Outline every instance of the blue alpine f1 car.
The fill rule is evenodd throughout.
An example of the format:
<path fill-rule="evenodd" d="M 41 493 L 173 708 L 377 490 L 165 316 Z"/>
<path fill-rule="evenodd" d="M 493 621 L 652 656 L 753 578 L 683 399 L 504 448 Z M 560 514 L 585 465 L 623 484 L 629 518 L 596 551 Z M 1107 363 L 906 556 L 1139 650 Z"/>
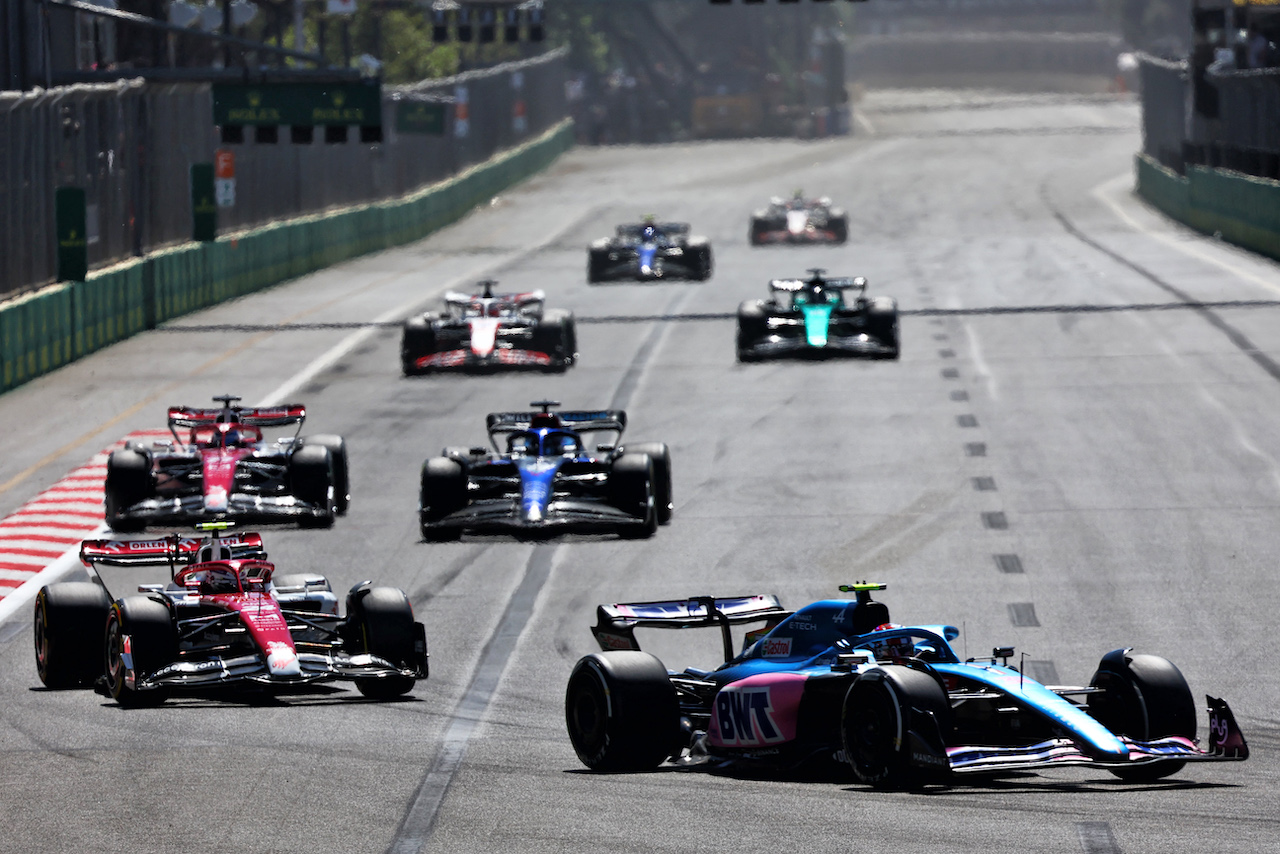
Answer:
<path fill-rule="evenodd" d="M 628 419 L 624 410 L 551 412 L 559 401 L 534 401 L 540 412 L 500 412 L 487 415 L 487 428 L 492 449 L 447 447 L 441 456 L 427 459 L 422 468 L 419 508 L 420 531 L 426 541 L 458 539 L 464 532 L 510 532 L 534 537 L 568 531 L 614 531 L 624 537 L 649 537 L 673 516 L 670 453 L 665 443 L 619 443 Z M 588 449 L 585 437 L 599 433 L 609 434 L 610 441 Z"/>
<path fill-rule="evenodd" d="M 1172 775 L 1188 762 L 1247 759 L 1248 747 L 1225 700 L 1208 697 L 1209 734 L 1205 746 L 1196 741 L 1197 707 L 1181 671 L 1165 659 L 1119 648 L 1103 656 L 1088 686 L 1043 685 L 1009 664 L 1014 648 L 996 648 L 989 659 L 961 659 L 950 645 L 960 631 L 951 625 L 902 626 L 891 623 L 887 607 L 870 596 L 886 585 L 862 583 L 840 588 L 857 598 L 822 600 L 790 613 L 770 595 L 601 605 L 593 632 L 603 652 L 582 657 L 571 672 L 566 693 L 566 723 L 574 749 L 587 768 L 602 771 L 650 770 L 668 759 L 686 764 L 712 760 L 794 767 L 814 760 L 847 764 L 861 782 L 883 787 L 904 787 L 976 774 L 1077 765 L 1101 768 L 1127 781 L 1148 781 Z M 669 672 L 657 658 L 641 651 L 634 634 L 637 627 L 686 628 L 703 626 L 721 629 L 726 661 L 715 669 Z M 734 655 L 733 628 L 752 623 L 765 625 L 746 634 L 743 651 Z"/>

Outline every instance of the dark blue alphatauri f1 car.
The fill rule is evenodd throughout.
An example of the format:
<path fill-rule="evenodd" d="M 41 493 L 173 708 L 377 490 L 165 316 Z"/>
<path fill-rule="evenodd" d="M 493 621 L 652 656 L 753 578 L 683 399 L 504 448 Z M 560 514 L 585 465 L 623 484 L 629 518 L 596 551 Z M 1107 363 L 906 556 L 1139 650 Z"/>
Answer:
<path fill-rule="evenodd" d="M 1207 746 L 1196 741 L 1197 707 L 1181 671 L 1165 659 L 1120 648 L 1103 656 L 1088 687 L 1043 685 L 1008 664 L 1013 648 L 997 648 L 989 660 L 961 659 L 950 645 L 960 631 L 949 625 L 901 626 L 890 623 L 887 608 L 869 595 L 885 586 L 865 583 L 841 588 L 857 598 L 818 601 L 792 613 L 783 609 L 774 595 L 601 605 L 593 632 L 604 652 L 582 657 L 571 673 L 566 694 L 566 724 L 575 750 L 586 767 L 602 771 L 650 770 L 668 759 L 686 764 L 709 760 L 795 767 L 812 761 L 847 763 L 860 781 L 877 786 L 900 787 L 953 780 L 964 775 L 1079 765 L 1101 768 L 1127 781 L 1148 781 L 1172 775 L 1190 761 L 1246 760 L 1249 749 L 1225 701 L 1208 696 L 1209 733 Z M 641 652 L 633 631 L 638 627 L 685 628 L 702 626 L 722 630 L 726 662 L 713 670 L 668 671 L 656 657 Z M 765 627 L 747 633 L 743 652 L 733 655 L 733 626 L 763 622 Z"/>
<path fill-rule="evenodd" d="M 679 278 L 703 281 L 710 277 L 714 267 L 711 247 L 706 237 L 690 236 L 688 223 L 658 223 L 649 218 L 642 223 L 618 225 L 614 236 L 594 241 L 589 248 L 587 279 L 589 283 L 617 280 L 654 281 Z"/>
<path fill-rule="evenodd" d="M 491 447 L 445 448 L 443 455 L 426 460 L 422 470 L 419 509 L 420 530 L 425 541 L 457 540 L 464 532 L 506 532 L 535 536 L 571 531 L 614 531 L 624 537 L 649 537 L 673 516 L 670 453 L 665 443 L 619 443 L 628 418 L 623 410 L 551 412 L 557 401 L 534 401 L 542 411 L 490 413 L 486 420 Z M 597 433 L 610 434 L 612 441 L 588 450 L 584 437 Z"/>

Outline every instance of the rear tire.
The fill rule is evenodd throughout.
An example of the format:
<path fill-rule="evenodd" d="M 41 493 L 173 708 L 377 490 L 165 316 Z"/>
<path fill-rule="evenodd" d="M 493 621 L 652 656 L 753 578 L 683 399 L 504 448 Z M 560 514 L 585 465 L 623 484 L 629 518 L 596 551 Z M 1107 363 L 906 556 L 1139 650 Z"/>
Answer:
<path fill-rule="evenodd" d="M 360 586 L 348 596 L 347 609 L 349 652 L 354 654 L 368 653 L 379 657 L 402 669 L 417 669 L 415 650 L 415 629 L 411 605 L 406 594 L 397 588 Z M 416 684 L 416 678 L 397 675 L 384 677 L 355 679 L 355 684 L 361 694 L 372 699 L 386 700 L 407 694 Z"/>
<path fill-rule="evenodd" d="M 699 238 L 689 241 L 686 245 L 685 252 L 694 256 L 690 259 L 691 273 L 691 278 L 697 281 L 705 281 L 711 277 L 713 270 L 713 260 L 711 247 L 705 238 Z"/>
<path fill-rule="evenodd" d="M 763 338 L 767 331 L 767 315 L 759 300 L 747 300 L 740 305 L 737 314 L 736 356 L 739 362 L 757 361 L 759 358 L 753 350 L 754 345 Z"/>
<path fill-rule="evenodd" d="M 846 244 L 848 237 L 848 222 L 846 214 L 841 213 L 837 215 L 833 215 L 829 221 L 830 228 L 833 233 L 834 242 L 838 244 Z"/>
<path fill-rule="evenodd" d="M 345 515 L 349 507 L 350 497 L 348 455 L 344 439 L 337 435 L 322 434 L 304 438 L 305 445 L 319 446 L 329 449 L 333 468 L 334 501 L 336 515 Z"/>
<path fill-rule="evenodd" d="M 329 528 L 333 525 L 336 512 L 335 497 L 336 491 L 333 459 L 329 449 L 320 445 L 303 445 L 290 456 L 288 471 L 290 488 L 295 497 L 321 510 L 318 514 L 299 517 L 300 526 L 306 528 Z"/>
<path fill-rule="evenodd" d="M 625 454 L 644 454 L 650 457 L 653 468 L 653 489 L 656 518 L 659 525 L 669 524 L 673 515 L 673 502 L 670 453 L 666 443 L 637 443 L 625 445 Z"/>
<path fill-rule="evenodd" d="M 417 366 L 416 361 L 421 357 L 435 352 L 436 345 L 434 327 L 428 314 L 408 319 L 404 324 L 400 351 L 402 371 L 406 377 L 426 373 L 426 369 Z"/>
<path fill-rule="evenodd" d="M 608 262 L 608 247 L 591 246 L 589 250 L 587 269 L 587 281 L 592 284 L 604 281 Z"/>
<path fill-rule="evenodd" d="M 890 297 L 876 297 L 868 302 L 868 332 L 892 351 L 881 356 L 886 359 L 897 359 L 900 353 L 898 311 L 896 300 Z"/>
<path fill-rule="evenodd" d="M 622 537 L 628 539 L 642 539 L 651 537 L 656 531 L 658 523 L 654 497 L 654 468 L 651 458 L 646 454 L 623 454 L 614 460 L 609 473 L 607 485 L 611 504 L 621 510 L 637 518 L 638 524 L 623 527 L 619 532 Z"/>
<path fill-rule="evenodd" d="M 859 780 L 879 788 L 904 788 L 924 782 L 930 774 L 911 763 L 913 732 L 923 736 L 944 738 L 950 727 L 951 710 L 945 691 L 932 675 L 899 665 L 884 665 L 859 676 L 850 687 L 843 704 L 841 716 L 841 733 L 845 755 Z M 934 750 L 943 750 L 945 744 L 933 745 Z M 946 762 L 943 751 L 939 771 Z"/>
<path fill-rule="evenodd" d="M 169 694 L 166 688 L 139 691 L 127 684 L 125 655 L 123 639 L 128 636 L 133 671 L 137 679 L 149 678 L 159 669 L 176 661 L 178 656 L 178 641 L 176 629 L 168 607 L 163 603 L 145 596 L 131 596 L 117 601 L 108 611 L 104 641 L 106 685 L 109 693 L 123 707 L 155 706 L 163 703 Z"/>
<path fill-rule="evenodd" d="M 567 730 L 576 753 L 585 766 L 595 772 L 636 772 L 654 770 L 666 759 L 680 750 L 680 721 L 676 692 L 661 661 L 649 654 L 636 651 L 610 651 L 587 656 L 579 660 L 571 673 L 566 690 L 565 709 Z"/>
<path fill-rule="evenodd" d="M 33 633 L 37 670 L 42 683 L 51 690 L 89 686 L 103 673 L 103 629 L 112 603 L 102 586 L 91 582 L 66 582 L 44 586 L 37 595 L 34 608 Z"/>
<path fill-rule="evenodd" d="M 534 338 L 534 347 L 546 353 L 551 358 L 550 371 L 562 372 L 575 363 L 577 354 L 576 345 L 576 322 L 571 312 L 564 310 L 550 310 L 545 312 Z"/>
<path fill-rule="evenodd" d="M 151 462 L 146 454 L 131 448 L 112 451 L 108 459 L 104 493 L 106 523 L 116 532 L 133 533 L 143 531 L 146 525 L 145 520 L 122 518 L 122 514 L 131 507 L 153 495 L 154 489 L 151 473 Z"/>
<path fill-rule="evenodd" d="M 1194 698 L 1184 677 L 1175 665 L 1161 657 L 1116 650 L 1103 657 L 1090 683 L 1091 687 L 1102 688 L 1104 692 L 1088 695 L 1088 709 L 1091 715 L 1114 733 L 1141 741 L 1148 741 L 1168 736 L 1182 736 L 1194 740 L 1197 728 L 1197 714 Z M 1172 775 L 1186 765 L 1181 760 L 1107 769 L 1114 775 L 1129 782 L 1148 782 Z"/>
<path fill-rule="evenodd" d="M 429 542 L 441 542 L 460 539 L 463 529 L 453 526 L 440 526 L 436 524 L 450 514 L 466 507 L 468 479 L 463 465 L 456 460 L 446 457 L 433 457 L 424 462 L 421 473 L 419 512 L 420 531 L 423 539 Z"/>

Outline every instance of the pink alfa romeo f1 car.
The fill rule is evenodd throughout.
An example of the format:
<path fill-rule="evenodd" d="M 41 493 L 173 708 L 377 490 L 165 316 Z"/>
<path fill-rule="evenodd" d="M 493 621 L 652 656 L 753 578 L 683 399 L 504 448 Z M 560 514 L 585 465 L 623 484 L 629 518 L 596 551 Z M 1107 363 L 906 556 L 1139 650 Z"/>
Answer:
<path fill-rule="evenodd" d="M 343 438 L 335 435 L 299 436 L 307 411 L 299 403 L 267 408 L 244 408 L 235 404 L 241 398 L 226 395 L 213 398 L 223 406 L 216 408 L 170 407 L 167 420 L 173 441 L 129 444 L 109 456 L 105 486 L 105 514 L 107 523 L 117 532 L 138 532 L 150 525 L 191 525 L 200 521 L 231 520 L 256 523 L 294 522 L 307 527 L 331 527 L 335 516 L 345 514 L 349 503 L 347 450 Z M 295 426 L 294 436 L 266 440 L 262 428 Z"/>
<path fill-rule="evenodd" d="M 237 684 L 279 690 L 330 680 L 352 680 L 364 696 L 386 700 L 406 693 L 428 675 L 425 629 L 415 618 L 404 591 L 363 582 L 347 593 L 345 617 L 326 577 L 312 573 L 277 575 L 256 532 L 209 538 L 177 536 L 139 540 L 87 540 L 81 546 L 81 558 L 96 580 L 47 584 L 37 595 L 34 617 L 35 656 L 39 677 L 49 689 L 94 685 L 124 706 L 155 705 L 177 691 L 215 688 Z M 112 597 L 97 568 L 104 566 L 168 565 L 168 583 L 141 584 L 136 595 Z"/>

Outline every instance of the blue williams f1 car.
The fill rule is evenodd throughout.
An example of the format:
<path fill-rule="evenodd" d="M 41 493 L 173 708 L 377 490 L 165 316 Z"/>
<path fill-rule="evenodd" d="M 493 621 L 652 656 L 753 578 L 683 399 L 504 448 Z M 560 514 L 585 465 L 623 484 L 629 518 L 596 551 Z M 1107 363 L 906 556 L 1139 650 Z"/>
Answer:
<path fill-rule="evenodd" d="M 601 605 L 593 632 L 603 652 L 583 657 L 571 672 L 566 693 L 566 723 L 574 749 L 586 767 L 601 771 L 649 770 L 670 759 L 687 764 L 710 760 L 794 767 L 813 761 L 846 763 L 861 782 L 885 788 L 953 781 L 963 775 L 1079 765 L 1101 768 L 1126 781 L 1149 781 L 1172 775 L 1190 761 L 1246 760 L 1249 749 L 1225 701 L 1208 696 L 1208 745 L 1198 743 L 1196 705 L 1182 673 L 1166 659 L 1117 649 L 1103 656 L 1088 687 L 1043 685 L 1008 664 L 1013 648 L 996 648 L 989 660 L 961 659 L 950 646 L 960 630 L 950 625 L 901 626 L 890 623 L 888 609 L 870 596 L 885 585 L 864 583 L 840 588 L 857 598 L 819 601 L 790 613 L 772 595 Z M 684 628 L 703 626 L 722 630 L 726 662 L 712 670 L 668 671 L 657 658 L 641 651 L 633 633 L 637 627 Z M 763 621 L 764 627 L 747 633 L 743 652 L 733 655 L 733 627 Z"/>
<path fill-rule="evenodd" d="M 889 297 L 867 297 L 865 278 L 824 278 L 822 269 L 813 268 L 808 279 L 775 279 L 770 282 L 770 295 L 767 299 L 747 300 L 740 305 L 737 316 L 737 359 L 744 362 L 789 355 L 827 356 L 842 355 L 895 359 L 899 356 L 898 310 L 896 301 Z"/>
<path fill-rule="evenodd" d="M 649 537 L 673 516 L 670 453 L 665 443 L 619 444 L 628 416 L 621 410 L 551 412 L 557 401 L 534 401 L 542 411 L 490 413 L 486 420 L 491 447 L 445 448 L 443 455 L 426 460 L 422 468 L 419 510 L 420 530 L 425 541 L 457 540 L 464 532 L 508 532 L 536 536 L 568 531 L 609 530 L 626 537 Z M 588 449 L 583 437 L 593 433 L 609 433 L 613 441 Z"/>
<path fill-rule="evenodd" d="M 650 281 L 680 278 L 701 281 L 710 278 L 713 268 L 712 250 L 707 237 L 689 236 L 689 225 L 685 223 L 658 223 L 649 218 L 642 223 L 618 225 L 614 237 L 598 239 L 589 246 L 587 278 L 589 283 L 616 280 Z"/>

